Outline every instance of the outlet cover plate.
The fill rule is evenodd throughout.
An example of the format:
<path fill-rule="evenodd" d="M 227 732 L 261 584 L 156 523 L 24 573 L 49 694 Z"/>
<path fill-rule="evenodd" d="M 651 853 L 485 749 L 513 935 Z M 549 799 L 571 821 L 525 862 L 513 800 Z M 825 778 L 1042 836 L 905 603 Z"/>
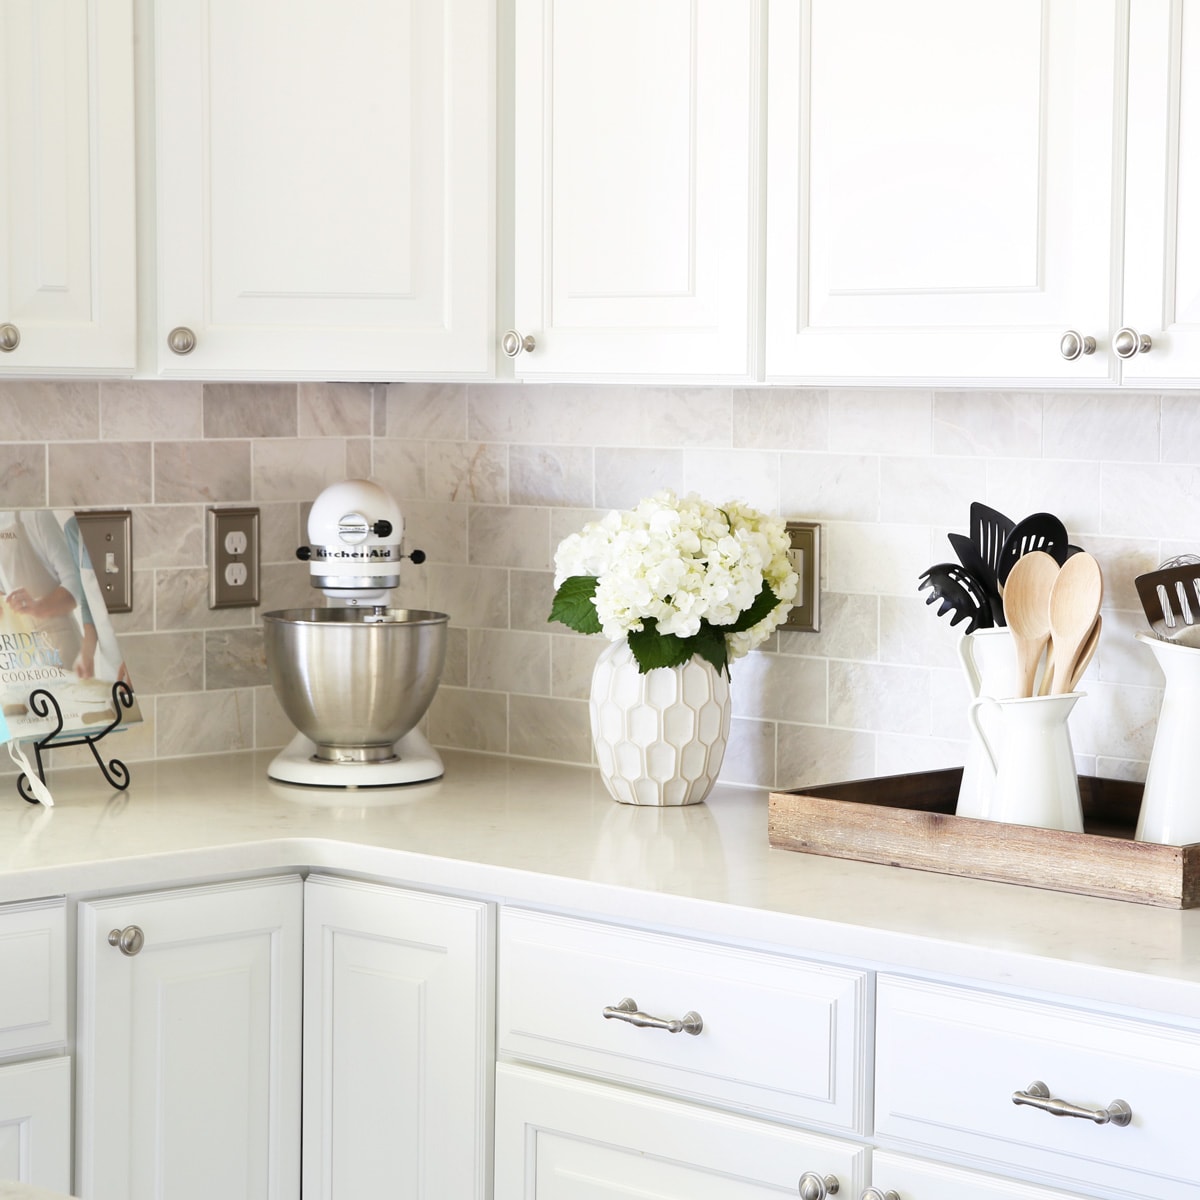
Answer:
<path fill-rule="evenodd" d="M 259 508 L 208 508 L 209 604 L 210 609 L 252 607 L 259 605 Z"/>
<path fill-rule="evenodd" d="M 789 555 L 793 566 L 800 578 L 796 597 L 787 619 L 779 628 L 787 630 L 809 632 L 819 632 L 820 524 L 813 522 L 789 521 L 785 525 L 791 541 Z"/>
<path fill-rule="evenodd" d="M 132 611 L 132 565 L 131 510 L 90 510 L 75 513 L 81 536 L 109 613 L 126 613 Z"/>

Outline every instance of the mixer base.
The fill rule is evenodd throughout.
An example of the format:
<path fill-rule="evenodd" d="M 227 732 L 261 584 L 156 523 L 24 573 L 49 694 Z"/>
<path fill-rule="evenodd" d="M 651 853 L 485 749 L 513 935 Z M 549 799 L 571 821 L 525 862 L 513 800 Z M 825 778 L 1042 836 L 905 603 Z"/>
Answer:
<path fill-rule="evenodd" d="M 418 730 L 413 730 L 395 744 L 395 758 L 380 762 L 337 763 L 315 759 L 316 744 L 300 733 L 272 760 L 267 771 L 269 778 L 283 782 L 334 788 L 383 787 L 422 782 L 440 778 L 444 772 L 442 759 Z"/>

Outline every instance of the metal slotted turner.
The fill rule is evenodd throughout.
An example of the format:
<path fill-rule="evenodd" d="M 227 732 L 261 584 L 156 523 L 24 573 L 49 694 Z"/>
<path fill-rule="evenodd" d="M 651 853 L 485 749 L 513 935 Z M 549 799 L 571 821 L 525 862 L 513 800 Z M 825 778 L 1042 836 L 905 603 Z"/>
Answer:
<path fill-rule="evenodd" d="M 1134 582 L 1146 616 L 1154 633 L 1162 639 L 1194 647 L 1200 647 L 1200 565 L 1187 565 L 1153 571 L 1136 577 Z"/>

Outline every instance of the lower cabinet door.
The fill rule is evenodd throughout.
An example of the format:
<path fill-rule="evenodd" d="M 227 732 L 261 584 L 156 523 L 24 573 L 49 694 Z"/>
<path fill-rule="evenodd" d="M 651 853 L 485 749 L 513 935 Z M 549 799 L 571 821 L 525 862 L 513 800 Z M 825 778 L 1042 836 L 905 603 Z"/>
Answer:
<path fill-rule="evenodd" d="M 669 1200 L 751 1200 L 797 1194 L 800 1179 L 806 1172 L 835 1177 L 838 1196 L 857 1197 L 866 1184 L 867 1149 L 849 1142 L 538 1069 L 500 1063 L 496 1072 L 495 1200 L 628 1200 L 632 1196 Z"/>
<path fill-rule="evenodd" d="M 0 1195 L 5 1195 L 5 1181 L 13 1181 L 64 1194 L 71 1189 L 71 1156 L 70 1143 L 71 1121 L 71 1066 L 69 1058 L 58 1057 L 0 1067 Z"/>
<path fill-rule="evenodd" d="M 494 1015 L 489 908 L 483 903 L 331 878 L 310 877 L 306 884 L 305 915 L 304 1114 L 303 1175 L 305 1200 L 486 1200 L 488 1189 Z"/>
<path fill-rule="evenodd" d="M 298 876 L 155 893 L 80 904 L 77 1063 L 77 1189 L 90 1200 L 292 1200 L 299 1196 L 301 1005 L 303 886 Z"/>
<path fill-rule="evenodd" d="M 884 1151 L 876 1151 L 873 1156 L 872 1175 L 875 1187 L 882 1193 L 895 1192 L 904 1200 L 1085 1200 L 1079 1194 L 1065 1192 L 957 1167 L 917 1159 Z"/>

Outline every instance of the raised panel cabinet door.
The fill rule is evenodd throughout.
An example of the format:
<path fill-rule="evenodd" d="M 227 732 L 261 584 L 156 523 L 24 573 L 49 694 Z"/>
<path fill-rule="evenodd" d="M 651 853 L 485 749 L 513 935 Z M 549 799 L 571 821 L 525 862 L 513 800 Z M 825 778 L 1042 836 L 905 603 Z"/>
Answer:
<path fill-rule="evenodd" d="M 515 115 L 514 311 L 517 330 L 535 344 L 517 357 L 516 372 L 522 377 L 749 378 L 756 369 L 757 268 L 761 10 L 757 2 L 730 4 L 722 0 L 616 0 L 598 5 L 569 0 L 516 0 Z"/>
<path fill-rule="evenodd" d="M 80 905 L 76 1123 L 77 1135 L 77 1189 L 90 1200 L 292 1200 L 299 1196 L 301 1062 L 302 882 L 295 876 L 88 902 Z"/>
<path fill-rule="evenodd" d="M 1122 364 L 1122 381 L 1127 385 L 1196 387 L 1200 380 L 1200 10 L 1180 0 L 1135 0 L 1131 7 L 1128 140 L 1127 147 L 1123 324 L 1150 341 L 1147 352 L 1134 351 Z"/>
<path fill-rule="evenodd" d="M 1115 359 L 1109 345 L 1114 264 L 1114 172 L 1125 45 L 1114 0 L 1018 0 L 1002 6 L 934 0 L 898 5 L 882 0 L 772 0 L 769 11 L 767 187 L 766 378 L 773 381 L 979 381 L 1082 383 L 1115 378 Z M 1095 341 L 1093 352 L 1065 358 L 1063 340 L 1068 330 Z"/>
<path fill-rule="evenodd" d="M 71 1190 L 71 1065 L 69 1058 L 59 1057 L 0 1067 L 0 1181 L 13 1181 L 64 1194 Z"/>
<path fill-rule="evenodd" d="M 160 374 L 223 377 L 379 379 L 489 374 L 493 361 L 494 264 L 495 14 L 488 0 L 357 0 L 334 6 L 315 0 L 155 0 L 155 145 L 157 200 L 157 306 L 155 344 Z"/>
<path fill-rule="evenodd" d="M 668 1200 L 772 1200 L 797 1194 L 798 1181 L 807 1172 L 836 1178 L 837 1196 L 857 1197 L 866 1185 L 868 1150 L 862 1145 L 576 1078 L 507 1064 L 497 1066 L 495 1200 L 629 1200 L 632 1196 Z"/>
<path fill-rule="evenodd" d="M 484 1200 L 488 1197 L 494 1014 L 489 907 L 485 903 L 329 878 L 309 877 L 305 896 L 304 1193 L 307 1200 L 355 1200 L 385 1196 L 393 1200 Z"/>
<path fill-rule="evenodd" d="M 0 375 L 133 374 L 136 358 L 135 262 L 134 89 L 132 0 L 0 0 Z"/>

